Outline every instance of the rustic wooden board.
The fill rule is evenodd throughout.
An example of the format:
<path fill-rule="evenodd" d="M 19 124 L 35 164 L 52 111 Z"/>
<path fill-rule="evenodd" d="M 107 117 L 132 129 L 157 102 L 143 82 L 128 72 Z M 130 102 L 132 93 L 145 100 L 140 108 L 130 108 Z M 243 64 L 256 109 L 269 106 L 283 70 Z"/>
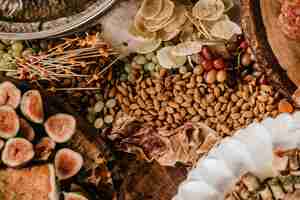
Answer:
<path fill-rule="evenodd" d="M 250 44 L 256 56 L 258 62 L 268 73 L 272 85 L 278 90 L 282 92 L 285 96 L 290 96 L 296 88 L 296 85 L 298 85 L 298 81 L 293 80 L 293 82 L 289 79 L 288 75 L 295 73 L 297 72 L 294 70 L 289 71 L 287 75 L 286 68 L 287 70 L 287 65 L 284 65 L 273 49 L 274 48 L 271 44 L 270 39 L 275 40 L 276 42 L 276 37 L 280 37 L 282 41 L 282 37 L 284 37 L 281 32 L 279 34 L 279 27 L 273 34 L 267 26 L 271 26 L 269 24 L 265 27 L 265 23 L 272 23 L 272 27 L 276 29 L 274 24 L 276 24 L 274 17 L 278 12 L 278 6 L 277 0 L 241 0 L 241 21 L 243 30 L 245 34 L 246 38 Z M 267 19 L 269 17 L 262 17 L 263 13 L 261 8 L 272 11 L 273 18 Z M 277 47 L 277 51 L 281 49 L 283 47 Z M 272 10 L 277 7 L 277 10 Z M 267 22 L 263 19 L 266 18 Z"/>
<path fill-rule="evenodd" d="M 298 86 L 300 86 L 300 42 L 295 41 L 288 38 L 282 33 L 278 24 L 277 19 L 280 13 L 280 5 L 279 1 L 275 0 L 260 0 L 261 12 L 266 31 L 268 40 L 271 47 L 281 66 L 287 71 L 288 75 L 293 82 Z"/>

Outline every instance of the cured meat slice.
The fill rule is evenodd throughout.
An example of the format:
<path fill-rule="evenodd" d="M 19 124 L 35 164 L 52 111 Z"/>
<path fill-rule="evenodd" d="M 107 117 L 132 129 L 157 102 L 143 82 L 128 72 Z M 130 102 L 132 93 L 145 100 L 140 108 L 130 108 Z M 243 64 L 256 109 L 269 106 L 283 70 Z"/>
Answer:
<path fill-rule="evenodd" d="M 284 0 L 286 1 L 282 1 L 281 14 L 279 15 L 278 22 L 279 27 L 281 27 L 282 32 L 288 37 L 295 40 L 300 40 L 300 0 Z"/>

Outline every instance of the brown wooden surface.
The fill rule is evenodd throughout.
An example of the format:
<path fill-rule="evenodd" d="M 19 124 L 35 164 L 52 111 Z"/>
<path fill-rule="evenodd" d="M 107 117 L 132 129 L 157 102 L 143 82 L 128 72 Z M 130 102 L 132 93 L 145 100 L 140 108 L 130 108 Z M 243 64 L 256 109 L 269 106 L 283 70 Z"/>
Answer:
<path fill-rule="evenodd" d="M 287 72 L 290 78 L 296 85 L 300 86 L 300 42 L 295 41 L 288 38 L 282 33 L 278 24 L 277 19 L 280 13 L 280 8 L 281 6 L 278 0 L 260 0 L 261 12 L 266 31 L 268 40 L 271 47 L 280 64 Z"/>
<path fill-rule="evenodd" d="M 293 92 L 296 88 L 295 84 L 290 80 L 284 68 L 280 66 L 280 62 L 278 61 L 277 57 L 273 51 L 269 41 L 268 35 L 272 35 L 273 34 L 268 34 L 263 20 L 261 9 L 261 1 L 265 2 L 264 6 L 273 5 L 276 0 L 241 0 L 241 21 L 243 30 L 246 38 L 253 50 L 257 59 L 257 61 L 260 65 L 266 72 L 271 83 L 276 89 L 289 98 Z M 270 2 L 274 2 L 271 5 Z M 275 24 L 275 19 L 273 19 Z M 278 4 L 275 5 L 278 6 Z"/>

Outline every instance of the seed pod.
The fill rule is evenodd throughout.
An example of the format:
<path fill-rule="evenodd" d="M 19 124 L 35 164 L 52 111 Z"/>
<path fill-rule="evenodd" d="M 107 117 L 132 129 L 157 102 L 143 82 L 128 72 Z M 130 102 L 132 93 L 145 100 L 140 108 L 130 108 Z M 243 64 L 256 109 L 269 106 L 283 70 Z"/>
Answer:
<path fill-rule="evenodd" d="M 21 107 L 20 107 L 23 114 L 27 119 L 35 123 L 41 124 L 44 120 L 44 114 L 43 103 L 41 95 L 39 91 L 37 90 L 30 90 L 25 93 L 24 94 L 21 100 Z"/>
<path fill-rule="evenodd" d="M 20 128 L 20 123 L 19 118 L 13 108 L 9 106 L 1 106 L 0 109 L 0 137 L 7 139 L 16 136 Z"/>
<path fill-rule="evenodd" d="M 2 153 L 2 159 L 3 163 L 10 167 L 17 167 L 25 164 L 31 160 L 34 156 L 34 153 L 33 146 L 28 140 L 21 138 L 12 138 L 7 141 L 5 145 L 4 149 Z"/>
<path fill-rule="evenodd" d="M 22 118 L 20 118 L 20 132 L 23 137 L 28 140 L 32 142 L 34 140 L 35 136 L 35 132 L 31 125 L 24 119 Z"/>
<path fill-rule="evenodd" d="M 57 177 L 61 180 L 64 180 L 72 177 L 76 175 L 80 170 L 83 164 L 83 160 L 82 156 L 78 153 L 70 149 L 64 148 L 65 149 L 61 149 L 56 153 L 55 158 L 55 165 L 56 173 Z"/>
<path fill-rule="evenodd" d="M 51 139 L 58 143 L 62 143 L 66 142 L 71 139 L 71 138 L 74 134 L 76 130 L 76 120 L 73 116 L 66 114 L 57 114 L 48 118 L 44 125 L 46 133 L 48 134 Z"/>
<path fill-rule="evenodd" d="M 55 148 L 56 144 L 50 137 L 45 137 L 41 139 L 38 144 L 35 145 L 35 150 L 36 158 L 39 160 L 48 160 L 48 159 L 51 155 Z"/>
<path fill-rule="evenodd" d="M 0 84 L 0 106 L 3 105 L 8 105 L 14 108 L 15 109 L 19 106 L 21 99 L 21 91 L 12 83 L 7 81 Z"/>
<path fill-rule="evenodd" d="M 78 193 L 72 193 L 74 192 L 65 193 L 64 191 L 63 195 L 64 193 L 64 200 L 88 200 L 86 197 Z"/>

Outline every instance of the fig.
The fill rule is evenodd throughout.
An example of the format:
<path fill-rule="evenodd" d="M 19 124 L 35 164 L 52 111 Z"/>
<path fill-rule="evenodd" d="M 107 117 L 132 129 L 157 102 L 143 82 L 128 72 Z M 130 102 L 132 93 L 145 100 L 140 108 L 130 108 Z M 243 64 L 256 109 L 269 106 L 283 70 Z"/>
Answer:
<path fill-rule="evenodd" d="M 39 91 L 37 90 L 29 90 L 22 96 L 21 103 L 20 107 L 23 114 L 26 118 L 32 122 L 40 124 L 44 122 L 44 114 L 43 103 L 41 95 Z"/>
<path fill-rule="evenodd" d="M 34 140 L 35 136 L 35 132 L 31 125 L 24 119 L 22 118 L 20 118 L 20 132 L 23 137 L 28 140 L 32 142 Z"/>
<path fill-rule="evenodd" d="M 1 140 L 0 138 L 0 150 L 2 150 L 5 144 L 4 140 Z"/>
<path fill-rule="evenodd" d="M 47 161 L 46 160 L 50 157 L 52 153 L 55 149 L 56 143 L 49 137 L 43 137 L 35 146 L 35 152 L 36 156 L 35 157 L 39 160 Z"/>
<path fill-rule="evenodd" d="M 34 153 L 33 146 L 29 141 L 23 138 L 10 138 L 6 143 L 3 151 L 2 152 L 2 159 L 3 163 L 10 167 L 17 167 L 25 164 L 31 160 L 34 156 Z"/>
<path fill-rule="evenodd" d="M 19 106 L 21 99 L 21 91 L 12 83 L 7 81 L 0 84 L 0 106 L 3 105 L 8 105 L 15 109 Z"/>
<path fill-rule="evenodd" d="M 47 119 L 47 120 L 44 125 L 46 133 L 56 142 L 58 143 L 62 143 L 66 142 L 71 139 L 71 138 L 74 134 L 76 129 L 76 120 L 73 116 L 66 114 L 56 114 Z"/>
<path fill-rule="evenodd" d="M 56 153 L 54 161 L 56 172 L 57 177 L 61 180 L 69 179 L 70 178 L 76 175 L 80 170 L 83 165 L 83 160 L 82 155 L 72 150 L 67 148 L 62 148 L 64 149 L 61 149 Z"/>
<path fill-rule="evenodd" d="M 87 198 L 79 193 L 71 192 L 67 193 L 66 192 L 62 193 L 64 194 L 64 200 L 88 200 Z"/>
<path fill-rule="evenodd" d="M 5 105 L 6 106 L 0 106 L 0 137 L 7 139 L 16 136 L 20 128 L 20 121 L 18 116 L 13 108 L 9 106 Z"/>

